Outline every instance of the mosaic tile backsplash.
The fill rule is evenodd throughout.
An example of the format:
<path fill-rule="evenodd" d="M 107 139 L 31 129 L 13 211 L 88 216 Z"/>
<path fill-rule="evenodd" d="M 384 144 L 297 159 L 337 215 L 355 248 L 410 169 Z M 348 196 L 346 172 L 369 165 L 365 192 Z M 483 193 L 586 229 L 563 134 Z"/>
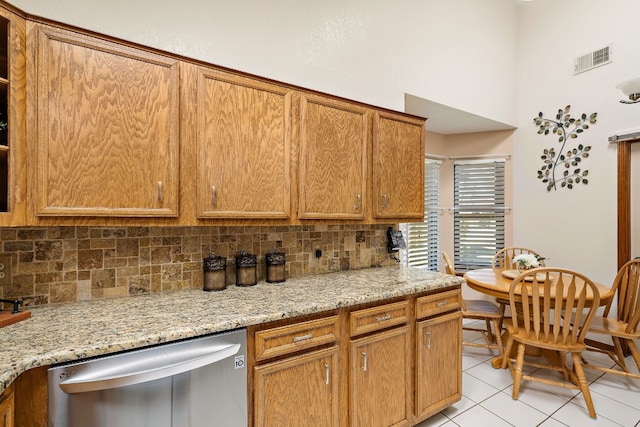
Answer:
<path fill-rule="evenodd" d="M 264 257 L 271 249 L 286 253 L 286 277 L 297 277 L 313 274 L 394 264 L 386 252 L 386 231 L 389 225 L 306 225 L 286 227 L 87 227 L 0 228 L 0 255 L 9 255 L 12 260 L 12 284 L 0 285 L 0 298 L 23 298 L 25 306 L 129 296 L 190 288 L 202 288 L 203 282 L 202 260 L 212 252 L 227 257 L 226 281 L 229 286 L 235 284 L 234 257 L 242 251 L 258 255 L 258 281 L 264 281 L 266 271 Z M 323 255 L 318 259 L 315 252 L 319 249 Z"/>

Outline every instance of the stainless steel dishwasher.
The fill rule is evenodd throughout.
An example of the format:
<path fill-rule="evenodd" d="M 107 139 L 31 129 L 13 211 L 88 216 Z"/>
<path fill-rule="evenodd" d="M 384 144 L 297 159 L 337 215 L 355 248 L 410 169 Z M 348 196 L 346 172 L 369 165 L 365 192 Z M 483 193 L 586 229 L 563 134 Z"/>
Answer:
<path fill-rule="evenodd" d="M 246 344 L 246 328 L 234 331 L 141 349 L 52 367 L 48 370 L 49 390 L 49 427 L 217 427 L 247 427 L 247 377 L 245 364 Z"/>

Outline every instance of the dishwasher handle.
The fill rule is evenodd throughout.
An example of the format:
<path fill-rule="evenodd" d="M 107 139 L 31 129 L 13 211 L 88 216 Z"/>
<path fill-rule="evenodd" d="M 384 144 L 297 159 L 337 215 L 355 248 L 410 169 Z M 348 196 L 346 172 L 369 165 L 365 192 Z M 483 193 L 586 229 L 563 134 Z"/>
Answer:
<path fill-rule="evenodd" d="M 147 382 L 172 376 L 212 364 L 235 355 L 240 349 L 240 344 L 234 344 L 222 345 L 218 344 L 194 351 L 182 351 L 175 354 L 164 354 L 158 357 L 140 358 L 132 363 L 122 361 L 114 366 L 108 366 L 103 369 L 98 368 L 76 374 L 70 375 L 68 379 L 62 381 L 58 384 L 62 390 L 69 394 L 104 390 Z"/>

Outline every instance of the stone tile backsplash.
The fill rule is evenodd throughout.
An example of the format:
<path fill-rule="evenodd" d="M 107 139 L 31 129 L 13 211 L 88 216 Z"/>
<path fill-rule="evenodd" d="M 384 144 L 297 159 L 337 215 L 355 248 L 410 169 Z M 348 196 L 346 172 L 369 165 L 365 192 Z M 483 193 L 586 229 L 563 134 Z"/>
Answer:
<path fill-rule="evenodd" d="M 258 280 L 265 281 L 264 255 L 271 249 L 286 253 L 286 278 L 336 271 L 394 264 L 386 252 L 386 230 L 389 225 L 306 225 L 302 226 L 262 227 L 231 227 L 223 226 L 199 227 L 84 227 L 0 228 L 0 255 L 9 255 L 12 259 L 12 284 L 0 285 L 0 298 L 23 298 L 26 306 L 128 296 L 189 288 L 202 288 L 203 280 L 202 259 L 212 252 L 227 257 L 227 285 L 235 284 L 234 257 L 242 250 L 258 255 Z M 322 251 L 320 259 L 315 256 L 316 248 Z"/>

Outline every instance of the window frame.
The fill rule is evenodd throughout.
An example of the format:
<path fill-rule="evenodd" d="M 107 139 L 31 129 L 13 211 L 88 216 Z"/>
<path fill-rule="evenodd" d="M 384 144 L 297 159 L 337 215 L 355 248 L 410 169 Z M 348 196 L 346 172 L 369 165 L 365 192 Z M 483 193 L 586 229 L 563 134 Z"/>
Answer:
<path fill-rule="evenodd" d="M 478 268 L 486 268 L 491 267 L 491 261 L 496 251 L 504 247 L 506 238 L 506 208 L 505 204 L 506 192 L 506 163 L 504 159 L 491 158 L 489 159 L 456 161 L 453 166 L 454 217 L 453 226 L 454 248 L 454 263 L 456 271 L 462 272 Z M 464 228 L 468 229 L 467 233 L 463 233 Z"/>

